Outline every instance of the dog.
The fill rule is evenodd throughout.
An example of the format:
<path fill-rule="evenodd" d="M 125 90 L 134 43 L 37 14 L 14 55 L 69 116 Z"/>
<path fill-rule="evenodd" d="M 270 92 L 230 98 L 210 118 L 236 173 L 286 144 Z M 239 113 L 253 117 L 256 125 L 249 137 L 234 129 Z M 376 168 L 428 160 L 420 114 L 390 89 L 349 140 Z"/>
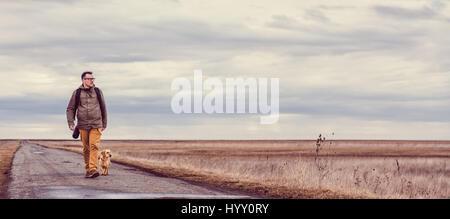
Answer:
<path fill-rule="evenodd" d="M 108 149 L 104 149 L 106 150 L 102 150 L 99 157 L 100 162 L 99 167 L 100 165 L 100 171 L 102 175 L 108 175 L 110 166 L 111 164 L 111 159 L 112 155 L 110 150 Z"/>

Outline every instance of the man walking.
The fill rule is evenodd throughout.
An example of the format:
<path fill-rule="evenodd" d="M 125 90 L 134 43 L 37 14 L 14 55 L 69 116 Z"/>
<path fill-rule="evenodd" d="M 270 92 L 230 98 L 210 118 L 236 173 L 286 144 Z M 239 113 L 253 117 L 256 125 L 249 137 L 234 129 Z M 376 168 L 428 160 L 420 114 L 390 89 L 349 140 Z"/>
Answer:
<path fill-rule="evenodd" d="M 67 120 L 70 130 L 73 131 L 78 128 L 80 132 L 86 172 L 85 178 L 94 178 L 100 175 L 97 170 L 98 160 L 98 151 L 101 135 L 105 129 L 107 124 L 107 118 L 106 107 L 103 94 L 100 89 L 95 87 L 94 82 L 95 79 L 92 72 L 85 72 L 81 74 L 82 84 L 79 88 L 74 91 L 68 105 L 66 112 Z M 77 126 L 74 125 L 75 113 L 77 116 Z"/>

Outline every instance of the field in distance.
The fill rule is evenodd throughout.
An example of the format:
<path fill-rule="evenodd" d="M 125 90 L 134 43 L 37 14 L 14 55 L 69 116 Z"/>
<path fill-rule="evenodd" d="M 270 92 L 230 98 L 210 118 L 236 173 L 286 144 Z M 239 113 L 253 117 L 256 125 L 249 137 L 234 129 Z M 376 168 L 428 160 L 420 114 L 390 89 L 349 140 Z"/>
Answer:
<path fill-rule="evenodd" d="M 229 188 L 244 190 L 268 198 L 450 198 L 450 141 L 412 141 L 390 140 L 325 140 L 318 148 L 315 140 L 101 140 L 100 149 L 112 149 L 113 161 L 134 165 L 162 175 Z M 43 146 L 75 151 L 81 153 L 81 145 L 80 141 L 32 140 Z"/>

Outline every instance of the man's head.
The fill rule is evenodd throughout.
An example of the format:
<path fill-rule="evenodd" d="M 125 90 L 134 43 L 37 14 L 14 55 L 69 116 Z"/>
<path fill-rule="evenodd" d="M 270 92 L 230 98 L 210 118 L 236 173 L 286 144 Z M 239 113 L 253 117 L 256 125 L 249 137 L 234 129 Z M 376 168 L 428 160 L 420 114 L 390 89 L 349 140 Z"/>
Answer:
<path fill-rule="evenodd" d="M 91 72 L 83 72 L 81 76 L 83 87 L 88 88 L 90 88 L 94 86 L 94 82 L 95 78 L 93 77 L 93 73 Z"/>

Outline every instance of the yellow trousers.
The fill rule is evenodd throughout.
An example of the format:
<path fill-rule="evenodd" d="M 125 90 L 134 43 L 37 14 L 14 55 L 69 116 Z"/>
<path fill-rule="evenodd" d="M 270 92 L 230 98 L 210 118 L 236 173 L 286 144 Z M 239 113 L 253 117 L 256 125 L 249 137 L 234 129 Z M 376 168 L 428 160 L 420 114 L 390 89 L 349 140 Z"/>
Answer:
<path fill-rule="evenodd" d="M 97 170 L 98 162 L 98 152 L 101 135 L 101 128 L 94 128 L 96 129 L 84 130 L 80 129 L 79 132 L 80 130 L 81 141 L 83 145 L 83 153 L 85 165 L 86 172 Z"/>

